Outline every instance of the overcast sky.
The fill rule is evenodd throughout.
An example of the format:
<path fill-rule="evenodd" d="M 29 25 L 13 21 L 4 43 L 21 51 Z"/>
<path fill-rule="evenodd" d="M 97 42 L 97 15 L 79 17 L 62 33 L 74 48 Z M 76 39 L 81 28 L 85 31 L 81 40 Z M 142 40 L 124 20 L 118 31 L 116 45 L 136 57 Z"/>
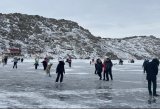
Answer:
<path fill-rule="evenodd" d="M 15 13 L 15 12 L 32 15 L 40 15 L 46 17 L 60 19 L 64 19 L 71 20 L 76 22 L 81 26 L 82 26 L 90 31 L 93 35 L 97 36 L 106 37 L 116 38 L 121 37 L 127 37 L 137 35 L 154 35 L 158 37 L 160 37 L 160 0 L 0 0 L 0 13 Z"/>

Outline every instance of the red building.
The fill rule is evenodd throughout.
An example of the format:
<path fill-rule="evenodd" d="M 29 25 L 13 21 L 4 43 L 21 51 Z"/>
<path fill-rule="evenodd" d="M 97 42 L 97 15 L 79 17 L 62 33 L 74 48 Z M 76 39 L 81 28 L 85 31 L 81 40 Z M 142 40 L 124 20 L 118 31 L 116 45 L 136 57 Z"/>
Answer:
<path fill-rule="evenodd" d="M 21 54 L 21 50 L 18 48 L 8 48 L 10 49 L 7 49 L 2 53 L 9 56 L 20 56 Z"/>

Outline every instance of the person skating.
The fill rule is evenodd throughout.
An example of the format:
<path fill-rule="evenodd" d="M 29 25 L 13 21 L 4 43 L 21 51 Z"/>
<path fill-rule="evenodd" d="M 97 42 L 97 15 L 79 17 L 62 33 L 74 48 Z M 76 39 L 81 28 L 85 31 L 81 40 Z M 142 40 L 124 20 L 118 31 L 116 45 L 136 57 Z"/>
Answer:
<path fill-rule="evenodd" d="M 21 59 L 21 63 L 23 63 L 24 59 L 22 57 Z"/>
<path fill-rule="evenodd" d="M 13 69 L 16 68 L 17 69 L 18 58 L 16 57 L 14 57 L 13 62 L 14 62 Z"/>
<path fill-rule="evenodd" d="M 4 59 L 2 60 L 3 66 L 6 65 L 7 65 L 8 57 L 9 56 L 5 56 L 1 59 Z"/>
<path fill-rule="evenodd" d="M 147 62 L 148 64 L 149 60 L 145 59 L 142 66 L 144 74 L 146 72 Z"/>
<path fill-rule="evenodd" d="M 70 69 L 71 67 L 71 65 L 72 61 L 70 56 L 66 61 L 67 62 L 68 62 Z"/>
<path fill-rule="evenodd" d="M 113 80 L 112 71 L 112 66 L 113 66 L 112 62 L 108 57 L 105 63 L 105 66 L 104 66 L 106 70 L 105 74 L 106 72 L 106 81 L 109 81 L 109 75 L 112 81 Z"/>
<path fill-rule="evenodd" d="M 37 69 L 39 65 L 39 59 L 37 58 L 35 58 L 35 62 L 34 66 L 35 64 L 35 69 Z"/>
<path fill-rule="evenodd" d="M 44 59 L 42 62 L 44 70 L 46 70 L 48 64 L 48 60 L 49 59 L 45 58 Z"/>
<path fill-rule="evenodd" d="M 47 65 L 46 72 L 48 76 L 49 74 L 49 77 L 51 77 L 50 72 L 51 66 L 54 64 L 50 63 L 51 64 Z"/>
<path fill-rule="evenodd" d="M 152 61 L 147 63 L 146 70 L 146 74 L 147 72 L 146 78 L 148 82 L 148 87 L 149 95 L 152 96 L 152 95 L 155 96 L 160 96 L 156 93 L 157 83 L 157 78 L 158 72 L 159 60 L 155 58 L 152 60 Z M 153 94 L 152 92 L 151 87 L 153 83 Z"/>
<path fill-rule="evenodd" d="M 123 65 L 123 60 L 121 58 L 119 61 L 119 65 Z"/>
<path fill-rule="evenodd" d="M 59 77 L 60 78 L 60 82 L 63 82 L 63 72 L 65 75 L 65 71 L 64 66 L 65 64 L 63 59 L 61 59 L 60 58 L 59 63 L 57 66 L 56 71 L 57 75 L 56 82 L 58 82 L 59 81 Z"/>
<path fill-rule="evenodd" d="M 105 58 L 103 64 L 103 80 L 105 80 L 106 76 L 106 64 L 107 58 Z"/>
<path fill-rule="evenodd" d="M 101 60 L 99 59 L 97 59 L 96 64 L 97 62 L 96 67 L 96 69 L 97 73 L 100 78 L 99 78 L 101 81 L 102 77 L 102 73 L 103 65 Z"/>

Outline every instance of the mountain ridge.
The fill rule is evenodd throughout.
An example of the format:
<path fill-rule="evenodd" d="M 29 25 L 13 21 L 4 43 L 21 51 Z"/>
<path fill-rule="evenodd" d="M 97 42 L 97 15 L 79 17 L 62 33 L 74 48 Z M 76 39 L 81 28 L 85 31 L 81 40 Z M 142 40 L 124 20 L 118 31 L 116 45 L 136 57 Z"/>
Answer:
<path fill-rule="evenodd" d="M 4 14 L 0 13 L 0 52 L 8 48 L 16 47 L 21 49 L 23 54 L 29 54 L 48 55 L 61 56 L 65 56 L 69 54 L 75 58 L 102 57 L 107 56 L 113 59 L 119 59 L 117 58 L 128 59 L 140 59 L 156 57 L 160 58 L 160 51 L 159 53 L 160 43 L 160 38 L 156 38 L 155 36 L 136 36 L 121 38 L 103 38 L 94 36 L 89 30 L 84 28 L 77 23 L 70 20 L 60 19 L 59 20 L 52 18 L 46 18 L 42 16 L 36 15 L 31 15 L 16 13 L 8 14 Z"/>

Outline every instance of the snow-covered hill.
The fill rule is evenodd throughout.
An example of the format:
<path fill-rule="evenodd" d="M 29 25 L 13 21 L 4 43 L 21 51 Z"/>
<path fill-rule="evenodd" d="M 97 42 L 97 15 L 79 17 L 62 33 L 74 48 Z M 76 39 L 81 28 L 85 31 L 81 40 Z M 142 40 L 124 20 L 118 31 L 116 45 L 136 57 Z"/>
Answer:
<path fill-rule="evenodd" d="M 78 23 L 71 21 L 62 19 L 58 20 L 51 18 L 46 18 L 36 15 L 30 15 L 15 13 L 13 14 L 0 14 L 0 51 L 2 52 L 5 48 L 17 47 L 21 49 L 23 54 L 51 54 L 56 56 L 69 54 L 78 58 L 84 58 L 98 56 L 103 56 L 107 55 L 113 59 L 118 58 L 134 58 L 141 59 L 147 57 L 151 58 L 152 57 L 160 57 L 160 51 L 159 53 L 160 43 L 160 39 L 153 36 L 138 36 L 120 39 L 115 39 L 96 37 L 93 35 L 86 29 L 78 25 Z"/>

